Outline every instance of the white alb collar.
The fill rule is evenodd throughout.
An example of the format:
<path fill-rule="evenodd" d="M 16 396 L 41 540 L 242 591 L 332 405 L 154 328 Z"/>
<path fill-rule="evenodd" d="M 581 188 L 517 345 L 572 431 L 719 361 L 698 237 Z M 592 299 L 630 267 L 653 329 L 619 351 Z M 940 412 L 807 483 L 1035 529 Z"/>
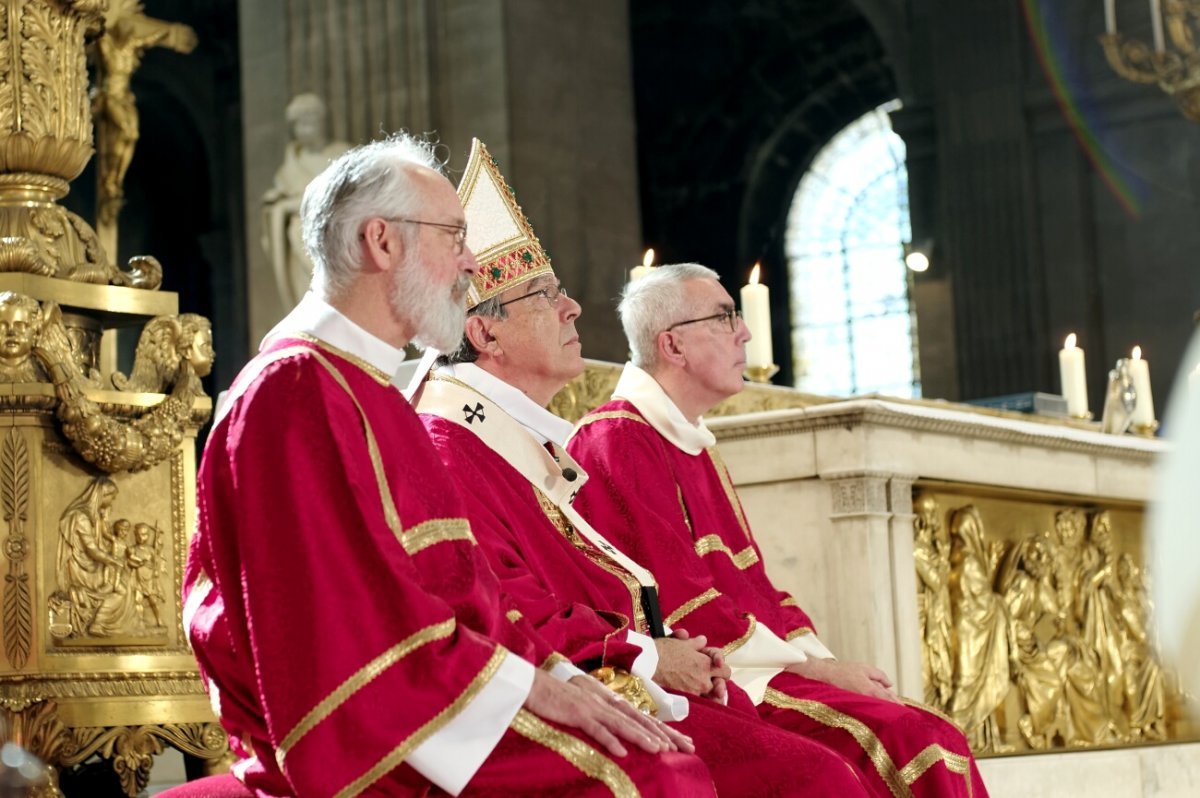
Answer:
<path fill-rule="evenodd" d="M 389 375 L 394 375 L 406 357 L 404 349 L 392 346 L 367 331 L 310 291 L 306 293 L 299 304 L 265 336 L 260 345 L 260 352 L 275 341 L 290 334 L 303 333 L 318 339 L 357 357 Z"/>
<path fill-rule="evenodd" d="M 651 425 L 671 443 L 689 455 L 696 455 L 715 444 L 715 437 L 707 427 L 702 418 L 694 425 L 685 417 L 674 402 L 650 374 L 631 363 L 626 363 L 613 394 L 613 399 L 623 399 L 632 403 Z"/>
<path fill-rule="evenodd" d="M 518 389 L 472 363 L 459 363 L 437 368 L 436 373 L 452 377 L 468 385 L 492 401 L 530 432 L 541 443 L 553 442 L 562 447 L 573 429 L 572 424 L 554 415 Z"/>

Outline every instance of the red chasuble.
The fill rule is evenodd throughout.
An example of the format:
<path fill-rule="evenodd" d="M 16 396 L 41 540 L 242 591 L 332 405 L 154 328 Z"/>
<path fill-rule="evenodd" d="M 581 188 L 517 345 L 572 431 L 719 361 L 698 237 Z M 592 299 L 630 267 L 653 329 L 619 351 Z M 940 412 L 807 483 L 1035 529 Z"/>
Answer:
<path fill-rule="evenodd" d="M 435 448 L 462 489 L 472 529 L 507 594 L 511 595 L 524 617 L 558 650 L 586 669 L 603 663 L 627 668 L 639 649 L 626 641 L 627 630 L 646 632 L 638 602 L 639 584 L 565 522 L 560 512 L 529 480 L 467 427 L 429 411 L 428 392 L 417 407 Z M 800 736 L 760 722 L 742 691 L 730 684 L 731 693 L 740 696 L 741 712 L 705 699 L 692 699 L 687 719 L 675 725 L 695 740 L 697 753 L 709 767 L 721 797 L 869 795 L 862 774 L 835 753 Z M 464 385 L 453 383 L 453 389 L 469 392 L 446 406 L 463 409 L 479 423 L 494 424 L 501 421 L 520 429 L 497 405 Z"/>
<path fill-rule="evenodd" d="M 384 375 L 360 360 L 310 341 L 280 340 L 247 367 L 236 382 L 227 414 L 217 422 L 206 446 L 198 481 L 198 527 L 190 547 L 184 590 L 186 623 L 206 687 L 240 761 L 233 771 L 260 796 L 422 795 L 441 792 L 405 761 L 461 715 L 481 730 L 501 724 L 500 740 L 471 778 L 462 795 L 711 795 L 711 780 L 699 759 L 681 754 L 652 756 L 633 751 L 618 764 L 582 737 L 519 709 L 509 720 L 470 716 L 514 654 L 540 663 L 551 648 L 526 638 L 507 618 L 495 579 L 475 544 L 458 495 L 411 408 Z"/>
<path fill-rule="evenodd" d="M 615 399 L 583 417 L 567 449 L 592 477 L 577 496 L 576 507 L 619 548 L 658 575 L 663 615 L 729 650 L 740 644 L 725 631 L 735 618 L 748 614 L 788 641 L 813 630 L 811 621 L 790 595 L 776 589 L 769 579 L 728 474 L 714 447 L 691 456 L 659 433 L 632 402 Z M 922 709 L 863 696 L 785 671 L 772 678 L 758 711 L 765 720 L 824 742 L 861 767 L 879 795 L 987 796 L 963 733 L 951 722 Z M 709 626 L 711 614 L 733 613 L 731 619 Z"/>

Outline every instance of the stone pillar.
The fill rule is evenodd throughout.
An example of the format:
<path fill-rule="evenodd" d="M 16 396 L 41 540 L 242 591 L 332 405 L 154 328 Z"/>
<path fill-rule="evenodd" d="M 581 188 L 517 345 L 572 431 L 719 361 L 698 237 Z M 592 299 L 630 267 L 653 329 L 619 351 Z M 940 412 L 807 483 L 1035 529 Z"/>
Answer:
<path fill-rule="evenodd" d="M 581 331 L 587 356 L 623 360 L 627 349 L 612 304 L 641 249 L 628 13 L 623 3 L 563 4 L 548 0 L 508 3 L 497 0 L 459 0 L 453 3 L 413 0 L 241 0 L 243 77 L 251 349 L 284 312 L 259 241 L 261 197 L 270 185 L 289 136 L 283 110 L 291 96 L 308 90 L 322 95 L 330 107 L 330 138 L 359 143 L 397 129 L 431 133 L 444 144 L 453 179 L 464 164 L 473 135 L 483 139 L 499 162 L 567 287 L 584 308 Z"/>
<path fill-rule="evenodd" d="M 825 556 L 833 572 L 854 580 L 843 582 L 836 605 L 829 608 L 827 624 L 840 630 L 835 652 L 840 659 L 869 662 L 890 674 L 903 695 L 921 696 L 920 636 L 916 607 L 916 587 L 912 553 L 912 477 L 894 475 L 884 472 L 854 471 L 821 474 L 831 496 L 831 520 L 834 534 Z"/>

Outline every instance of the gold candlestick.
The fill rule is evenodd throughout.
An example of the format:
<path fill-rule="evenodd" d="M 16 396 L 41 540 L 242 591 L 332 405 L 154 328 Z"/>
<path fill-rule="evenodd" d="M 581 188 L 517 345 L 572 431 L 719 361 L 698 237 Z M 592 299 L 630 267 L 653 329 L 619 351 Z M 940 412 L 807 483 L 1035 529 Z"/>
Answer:
<path fill-rule="evenodd" d="M 768 366 L 747 366 L 744 375 L 750 381 L 764 384 L 769 383 L 772 377 L 779 372 L 780 368 L 775 363 Z"/>
<path fill-rule="evenodd" d="M 1159 422 L 1155 420 L 1148 423 L 1138 423 L 1133 425 L 1132 430 L 1135 434 L 1143 437 L 1154 438 L 1159 427 Z"/>

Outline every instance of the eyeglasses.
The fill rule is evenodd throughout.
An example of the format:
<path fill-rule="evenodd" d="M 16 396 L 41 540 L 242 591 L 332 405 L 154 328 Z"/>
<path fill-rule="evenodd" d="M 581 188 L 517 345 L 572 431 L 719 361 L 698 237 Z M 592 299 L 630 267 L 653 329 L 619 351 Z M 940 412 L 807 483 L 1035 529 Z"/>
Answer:
<path fill-rule="evenodd" d="M 500 303 L 497 307 L 502 308 L 508 305 L 536 296 L 541 296 L 546 300 L 551 308 L 556 307 L 560 297 L 570 297 L 567 291 L 559 281 L 554 285 L 541 288 L 513 299 Z"/>
<path fill-rule="evenodd" d="M 731 308 L 720 313 L 708 316 L 678 322 L 666 328 L 666 331 L 671 331 L 680 326 L 690 324 L 713 320 L 721 320 L 727 325 L 730 333 L 736 333 L 738 329 L 738 323 L 743 317 L 742 311 Z"/>
<path fill-rule="evenodd" d="M 449 231 L 453 231 L 454 251 L 454 255 L 461 255 L 464 251 L 467 234 L 467 225 L 459 225 L 396 217 L 383 217 L 385 221 L 399 223 L 406 223 L 440 228 Z"/>

